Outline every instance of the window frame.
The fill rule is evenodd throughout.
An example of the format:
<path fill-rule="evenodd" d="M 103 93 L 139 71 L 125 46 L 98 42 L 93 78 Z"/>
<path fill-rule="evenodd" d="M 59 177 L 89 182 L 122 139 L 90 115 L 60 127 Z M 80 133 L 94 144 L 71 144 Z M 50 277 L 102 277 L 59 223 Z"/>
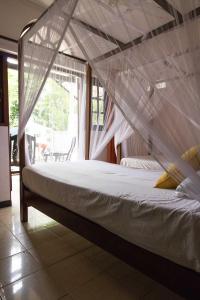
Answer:
<path fill-rule="evenodd" d="M 5 54 L 1 53 L 0 54 L 0 97 L 1 103 L 0 107 L 1 113 L 0 126 L 9 126 L 9 122 L 8 107 L 8 87 L 7 68 L 7 57 Z"/>
<path fill-rule="evenodd" d="M 8 86 L 8 68 L 10 67 L 8 62 L 7 61 L 8 58 L 11 58 L 18 59 L 17 55 L 8 53 L 1 51 L 0 52 L 0 95 L 2 99 L 2 106 L 0 106 L 2 117 L 0 120 L 0 126 L 9 126 L 9 105 Z"/>
<path fill-rule="evenodd" d="M 103 95 L 101 98 L 100 93 L 100 88 L 102 88 L 103 90 L 103 87 L 97 78 L 93 77 L 92 78 L 92 84 L 91 103 L 91 129 L 95 131 L 98 129 L 98 131 L 102 131 L 104 127 L 105 119 L 106 106 L 107 100 L 106 102 L 107 95 L 104 89 L 103 91 Z M 93 101 L 97 100 L 97 110 L 94 111 L 93 108 Z M 99 125 L 98 126 L 99 119 L 102 114 L 103 116 L 103 124 Z M 93 119 L 94 114 L 96 115 L 97 119 L 97 124 L 94 124 Z M 96 87 L 97 91 L 96 92 L 96 96 L 93 96 L 93 87 Z M 103 103 L 103 111 L 100 111 L 100 104 L 101 100 Z"/>

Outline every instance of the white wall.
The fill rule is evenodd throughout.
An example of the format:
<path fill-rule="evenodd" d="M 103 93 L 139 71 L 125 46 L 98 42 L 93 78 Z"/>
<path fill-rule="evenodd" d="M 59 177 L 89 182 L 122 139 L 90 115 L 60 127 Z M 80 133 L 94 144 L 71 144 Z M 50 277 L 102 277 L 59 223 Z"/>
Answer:
<path fill-rule="evenodd" d="M 0 35 L 1 35 L 14 39 L 18 40 L 21 32 L 26 24 L 30 21 L 39 17 L 44 10 L 44 8 L 31 2 L 28 0 L 0 0 Z"/>
<path fill-rule="evenodd" d="M 18 44 L 10 41 L 8 41 L 2 38 L 0 38 L 0 49 L 1 51 L 13 54 L 17 54 L 18 50 Z"/>
<path fill-rule="evenodd" d="M 8 127 L 4 126 L 1 126 L 0 129 L 0 202 L 10 200 L 10 184 L 9 165 L 9 154 L 8 135 Z"/>

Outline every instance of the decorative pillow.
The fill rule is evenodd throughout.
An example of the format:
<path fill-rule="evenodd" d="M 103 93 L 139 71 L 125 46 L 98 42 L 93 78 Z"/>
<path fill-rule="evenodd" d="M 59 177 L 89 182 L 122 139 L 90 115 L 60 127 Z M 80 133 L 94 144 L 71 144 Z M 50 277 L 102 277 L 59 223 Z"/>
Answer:
<path fill-rule="evenodd" d="M 194 184 L 193 183 L 190 178 L 187 177 L 186 179 L 181 182 L 182 183 L 178 185 L 176 189 L 177 195 L 179 197 L 188 197 L 188 192 L 187 192 L 188 190 L 193 191 L 194 191 L 194 194 L 196 189 L 196 188 Z M 198 170 L 197 175 L 200 176 L 200 171 L 199 172 Z"/>
<path fill-rule="evenodd" d="M 164 172 L 159 178 L 155 185 L 156 188 L 170 189 L 174 189 L 179 185 L 184 178 L 184 177 L 174 164 L 171 164 L 168 169 L 168 172 Z M 181 158 L 189 163 L 196 171 L 200 169 L 200 145 L 196 146 L 195 146 L 186 151 L 181 157 Z"/>

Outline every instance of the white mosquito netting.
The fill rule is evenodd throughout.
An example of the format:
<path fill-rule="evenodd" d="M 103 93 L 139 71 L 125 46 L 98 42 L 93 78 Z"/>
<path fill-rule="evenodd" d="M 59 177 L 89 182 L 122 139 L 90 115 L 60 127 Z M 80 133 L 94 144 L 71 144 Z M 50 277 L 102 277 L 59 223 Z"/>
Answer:
<path fill-rule="evenodd" d="M 47 162 L 51 161 L 62 162 L 69 160 L 83 159 L 85 156 L 84 124 L 85 112 L 86 77 L 85 62 L 59 53 L 61 43 L 68 21 L 64 21 L 60 13 L 60 6 L 56 5 L 53 9 L 53 15 L 50 11 L 42 18 L 35 25 L 38 30 L 25 34 L 20 43 L 22 54 L 20 58 L 20 113 L 19 138 L 26 130 L 26 147 L 27 145 L 26 157 L 27 163 L 34 163 L 43 161 Z M 65 7 L 74 10 L 75 5 L 72 2 Z M 63 8 L 67 1 L 62 1 Z"/>
<path fill-rule="evenodd" d="M 26 127 L 27 146 L 30 147 L 30 138 L 35 136 L 35 145 L 31 144 L 31 148 L 29 152 L 29 158 L 31 163 L 55 161 L 56 162 L 63 162 L 67 160 L 75 160 L 84 158 L 85 146 L 84 134 L 85 98 L 85 64 L 81 63 L 74 59 L 58 54 L 52 68 L 44 85 L 41 93 L 34 107 Z"/>
<path fill-rule="evenodd" d="M 166 170 L 170 162 L 175 164 L 181 172 L 173 172 L 172 176 L 180 180 L 189 176 L 193 183 L 192 188 L 186 192 L 194 197 L 200 199 L 200 180 L 195 169 L 186 161 L 181 158 L 182 154 L 191 147 L 200 145 L 200 97 L 199 78 L 200 66 L 199 62 L 200 54 L 199 50 L 200 44 L 200 1 L 167 0 L 169 1 L 153 0 L 57 0 L 27 33 L 21 39 L 22 74 L 25 68 L 32 69 L 35 55 L 42 62 L 36 71 L 37 75 L 31 71 L 31 75 L 25 80 L 21 79 L 20 93 L 21 101 L 20 135 L 22 135 L 25 127 L 45 82 L 54 63 L 58 51 L 83 58 L 88 61 L 101 85 L 127 122 L 132 131 L 140 135 L 147 144 L 151 143 L 151 153 Z M 95 146 L 95 137 L 92 142 Z M 102 135 L 99 129 L 98 135 Z M 38 36 L 42 37 L 41 41 Z"/>

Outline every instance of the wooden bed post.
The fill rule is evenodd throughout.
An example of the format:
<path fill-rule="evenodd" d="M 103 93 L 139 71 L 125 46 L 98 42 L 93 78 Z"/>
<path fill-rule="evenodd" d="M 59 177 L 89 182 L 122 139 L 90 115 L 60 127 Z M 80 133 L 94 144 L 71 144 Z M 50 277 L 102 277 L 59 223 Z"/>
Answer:
<path fill-rule="evenodd" d="M 117 164 L 120 164 L 121 158 L 122 152 L 121 154 L 122 150 L 121 152 L 122 148 L 121 150 L 121 144 L 117 145 Z"/>
<path fill-rule="evenodd" d="M 25 135 L 24 133 L 19 143 L 19 157 L 20 175 L 20 218 L 22 222 L 27 222 L 28 220 L 28 205 L 25 196 L 25 188 L 22 179 L 22 173 L 23 169 L 25 166 Z"/>
<path fill-rule="evenodd" d="M 20 177 L 20 218 L 21 222 L 27 222 L 28 220 L 28 206 L 27 202 L 25 198 L 25 188 L 23 184 L 22 175 L 23 168 L 25 167 L 25 132 L 19 141 L 18 140 L 19 144 L 18 146 L 19 148 L 19 157 Z M 20 71 L 21 71 L 21 66 L 20 68 L 21 63 L 22 45 L 22 41 L 20 37 L 18 45 L 18 62 L 19 68 L 18 72 L 19 76 L 18 75 L 19 85 L 18 83 L 19 89 L 18 88 L 19 105 L 20 103 L 20 97 L 21 97 L 20 93 L 21 89 L 21 85 L 22 75 Z M 22 35 L 24 31 L 23 29 L 22 33 Z"/>
<path fill-rule="evenodd" d="M 85 159 L 88 160 L 89 160 L 90 142 L 91 121 L 91 107 L 92 89 L 92 70 L 89 64 L 87 64 L 86 69 L 86 120 L 85 143 Z"/>

